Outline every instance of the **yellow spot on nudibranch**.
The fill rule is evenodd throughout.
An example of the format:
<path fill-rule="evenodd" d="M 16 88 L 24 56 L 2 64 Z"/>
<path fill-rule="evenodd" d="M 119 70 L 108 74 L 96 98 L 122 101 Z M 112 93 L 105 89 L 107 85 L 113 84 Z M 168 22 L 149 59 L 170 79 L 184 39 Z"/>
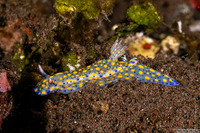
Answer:
<path fill-rule="evenodd" d="M 103 86 L 105 84 L 100 84 L 98 85 Z"/>
<path fill-rule="evenodd" d="M 41 94 L 44 95 L 47 93 L 44 91 L 42 91 Z"/>
<path fill-rule="evenodd" d="M 83 87 L 83 84 L 81 83 L 80 82 L 79 87 Z"/>
<path fill-rule="evenodd" d="M 66 82 L 70 82 L 71 80 L 72 79 L 67 79 Z"/>
<path fill-rule="evenodd" d="M 159 76 L 162 74 L 159 73 L 155 73 Z"/>
<path fill-rule="evenodd" d="M 139 74 L 142 75 L 144 73 L 141 71 L 139 71 Z"/>
<path fill-rule="evenodd" d="M 77 74 L 77 71 L 74 71 L 73 74 Z"/>
<path fill-rule="evenodd" d="M 58 85 L 62 85 L 62 82 L 59 82 Z"/>
<path fill-rule="evenodd" d="M 54 90 L 54 87 L 51 87 L 50 89 L 51 91 Z"/>
<path fill-rule="evenodd" d="M 68 76 L 64 75 L 63 78 L 66 78 Z"/>
<path fill-rule="evenodd" d="M 96 75 L 96 73 L 92 73 L 92 75 Z"/>
<path fill-rule="evenodd" d="M 100 73 L 104 73 L 103 69 L 102 71 L 101 69 Z"/>
<path fill-rule="evenodd" d="M 101 69 L 98 67 L 94 69 L 99 70 Z"/>
<path fill-rule="evenodd" d="M 149 72 L 147 72 L 147 75 L 149 75 Z"/>
<path fill-rule="evenodd" d="M 111 60 L 112 59 L 108 59 L 107 62 L 110 62 Z"/>
<path fill-rule="evenodd" d="M 155 72 L 155 70 L 151 68 L 150 69 L 151 72 Z"/>
<path fill-rule="evenodd" d="M 43 80 L 43 83 L 47 82 L 45 81 L 47 80 Z"/>
<path fill-rule="evenodd" d="M 89 70 L 93 71 L 95 69 L 92 68 Z"/>
<path fill-rule="evenodd" d="M 123 75 L 127 76 L 130 74 L 126 73 Z"/>
<path fill-rule="evenodd" d="M 139 68 L 143 69 L 144 67 L 145 66 L 139 65 L 138 66 Z"/>
<path fill-rule="evenodd" d="M 155 77 L 155 74 L 152 74 L 152 77 Z"/>
<path fill-rule="evenodd" d="M 172 79 L 169 79 L 170 82 L 172 82 Z"/>
<path fill-rule="evenodd" d="M 113 70 L 108 70 L 107 73 L 111 73 L 112 71 Z"/>
<path fill-rule="evenodd" d="M 64 78 L 60 77 L 60 81 L 61 80 Z"/>
<path fill-rule="evenodd" d="M 127 71 L 128 71 L 128 68 L 124 69 Z"/>
<path fill-rule="evenodd" d="M 112 81 L 108 81 L 108 83 L 112 83 Z"/>
<path fill-rule="evenodd" d="M 45 87 L 45 84 L 42 84 L 42 87 Z"/>
<path fill-rule="evenodd" d="M 70 72 L 69 74 L 66 75 L 71 76 Z"/>
<path fill-rule="evenodd" d="M 99 83 L 103 83 L 103 81 L 99 81 Z"/>
<path fill-rule="evenodd" d="M 112 62 L 111 65 L 114 66 L 115 64 L 115 62 Z"/>
<path fill-rule="evenodd" d="M 63 74 L 61 71 L 60 73 L 56 73 L 55 75 L 59 75 Z"/>
<path fill-rule="evenodd" d="M 68 87 L 67 90 L 70 90 L 71 88 L 72 87 Z"/>
<path fill-rule="evenodd" d="M 108 76 L 108 74 L 105 74 L 104 77 L 107 78 Z"/>
<path fill-rule="evenodd" d="M 127 77 L 124 79 L 129 80 L 129 78 Z"/>
<path fill-rule="evenodd" d="M 146 80 L 150 80 L 150 77 L 146 76 L 145 78 Z"/>
<path fill-rule="evenodd" d="M 134 72 L 135 70 L 136 69 L 131 69 L 131 72 Z"/>
<path fill-rule="evenodd" d="M 76 84 L 72 84 L 73 88 L 75 85 Z"/>
<path fill-rule="evenodd" d="M 51 78 L 53 78 L 53 76 L 48 77 Z"/>
<path fill-rule="evenodd" d="M 124 76 L 120 75 L 118 76 L 116 77 L 118 78 L 122 78 Z"/>
<path fill-rule="evenodd" d="M 106 65 L 105 63 L 104 68 L 107 68 L 107 64 Z"/>
<path fill-rule="evenodd" d="M 78 73 L 76 76 L 77 77 L 79 77 Z"/>
<path fill-rule="evenodd" d="M 134 74 L 130 74 L 131 77 L 134 77 Z"/>
<path fill-rule="evenodd" d="M 118 70 L 123 69 L 120 67 L 118 67 Z"/>
<path fill-rule="evenodd" d="M 155 79 L 156 82 L 158 82 L 158 79 Z"/>
<path fill-rule="evenodd" d="M 163 82 L 167 82 L 167 80 L 165 79 L 163 79 Z"/>
<path fill-rule="evenodd" d="M 97 62 L 100 63 L 103 61 L 101 60 L 99 61 Z"/>
<path fill-rule="evenodd" d="M 83 73 L 86 73 L 87 71 L 88 70 L 83 70 Z"/>
<path fill-rule="evenodd" d="M 120 70 L 120 72 L 123 72 L 123 70 Z"/>
<path fill-rule="evenodd" d="M 167 75 L 165 75 L 165 77 L 170 77 Z"/>

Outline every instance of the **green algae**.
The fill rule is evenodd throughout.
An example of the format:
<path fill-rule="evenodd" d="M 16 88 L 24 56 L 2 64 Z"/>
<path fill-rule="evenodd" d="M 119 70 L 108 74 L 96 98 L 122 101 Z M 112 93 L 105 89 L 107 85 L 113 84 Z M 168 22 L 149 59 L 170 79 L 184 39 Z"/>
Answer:
<path fill-rule="evenodd" d="M 118 36 L 125 36 L 135 31 L 138 27 L 138 25 L 136 24 L 131 24 L 126 26 L 125 26 L 121 28 L 118 30 L 117 30 L 116 34 L 117 32 Z"/>
<path fill-rule="evenodd" d="M 98 55 L 95 50 L 96 49 L 92 48 L 88 51 L 87 58 L 94 58 L 98 57 Z"/>
<path fill-rule="evenodd" d="M 157 27 L 158 27 L 161 22 L 161 19 L 158 13 L 152 3 L 148 2 L 140 4 L 136 5 L 132 5 L 127 11 L 127 15 L 131 18 L 130 19 L 140 26 L 143 26 L 146 30 L 147 31 L 151 31 L 155 29 Z"/>
<path fill-rule="evenodd" d="M 116 0 L 105 0 L 101 1 L 85 0 L 56 0 L 55 3 L 55 7 L 57 11 L 63 15 L 68 16 L 74 17 L 75 16 L 79 13 L 83 14 L 84 15 L 86 19 L 93 19 L 98 18 L 101 12 L 105 12 L 107 13 L 111 8 L 112 10 L 113 5 L 115 1 Z"/>
<path fill-rule="evenodd" d="M 30 50 L 26 50 L 28 49 L 23 45 L 19 43 L 16 43 L 14 49 L 12 53 L 12 61 L 13 59 L 16 63 L 20 73 L 21 72 L 22 72 L 26 65 L 28 65 L 32 63 L 34 63 L 35 60 L 38 55 L 40 55 L 42 50 L 39 46 L 35 47 Z"/>
<path fill-rule="evenodd" d="M 27 65 L 29 63 L 29 59 L 28 61 L 26 54 L 25 56 L 25 51 L 21 48 L 21 44 L 20 43 L 16 43 L 18 44 L 15 44 L 15 49 L 13 53 L 12 54 L 12 59 L 16 61 L 17 65 L 17 67 L 18 67 L 20 71 L 22 71 L 26 64 Z"/>
<path fill-rule="evenodd" d="M 62 64 L 63 70 L 65 70 L 69 71 L 70 69 L 68 65 L 69 65 L 76 68 L 76 66 L 78 63 L 77 54 L 74 52 L 70 52 L 66 55 L 68 56 L 63 56 L 62 59 Z"/>

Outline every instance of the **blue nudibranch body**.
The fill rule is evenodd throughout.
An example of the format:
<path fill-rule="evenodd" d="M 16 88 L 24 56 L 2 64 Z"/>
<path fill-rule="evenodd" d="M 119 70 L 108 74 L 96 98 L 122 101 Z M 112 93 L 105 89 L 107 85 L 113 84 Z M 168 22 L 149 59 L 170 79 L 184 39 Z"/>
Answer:
<path fill-rule="evenodd" d="M 86 83 L 96 83 L 101 87 L 105 86 L 109 84 L 118 82 L 124 80 L 128 80 L 133 77 L 137 78 L 138 81 L 141 82 L 158 83 L 163 85 L 172 86 L 179 85 L 179 83 L 173 79 L 157 71 L 142 64 L 137 63 L 138 59 L 134 58 L 129 61 L 125 58 L 127 57 L 123 56 L 127 47 L 127 45 L 122 45 L 122 41 L 118 42 L 118 39 L 117 39 L 111 49 L 111 55 L 109 59 L 105 60 L 101 60 L 85 68 L 73 71 L 67 71 L 54 74 L 56 75 L 51 76 L 47 75 L 42 69 L 39 65 L 39 68 L 43 76 L 45 77 L 44 80 L 40 81 L 34 89 L 35 93 L 39 95 L 46 95 L 53 92 L 57 91 L 61 93 L 66 94 L 77 91 L 82 88 L 83 88 Z M 122 61 L 117 60 L 120 56 L 122 59 Z"/>

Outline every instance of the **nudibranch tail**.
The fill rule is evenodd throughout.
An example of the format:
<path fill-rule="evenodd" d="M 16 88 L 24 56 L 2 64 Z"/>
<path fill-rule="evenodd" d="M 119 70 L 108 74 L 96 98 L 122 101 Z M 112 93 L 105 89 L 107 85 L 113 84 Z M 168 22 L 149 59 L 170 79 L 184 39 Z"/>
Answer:
<path fill-rule="evenodd" d="M 142 64 L 141 64 L 138 63 L 133 66 L 132 66 L 123 72 L 118 74 L 117 76 L 120 75 L 124 76 L 123 77 L 123 79 L 128 80 L 133 77 L 137 78 L 138 82 L 155 83 L 156 83 L 168 86 L 172 86 L 179 85 L 179 83 L 173 79 L 168 76 L 157 71 Z"/>

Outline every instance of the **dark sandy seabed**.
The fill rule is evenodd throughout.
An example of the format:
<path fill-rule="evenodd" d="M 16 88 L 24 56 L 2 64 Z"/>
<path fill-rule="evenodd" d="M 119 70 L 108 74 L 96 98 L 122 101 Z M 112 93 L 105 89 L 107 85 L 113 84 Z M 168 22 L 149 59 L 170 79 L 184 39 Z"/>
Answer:
<path fill-rule="evenodd" d="M 67 95 L 56 93 L 45 96 L 37 96 L 32 89 L 38 82 L 34 75 L 40 75 L 36 64 L 28 65 L 22 71 L 20 76 L 18 76 L 19 69 L 16 65 L 16 62 L 11 59 L 11 50 L 5 54 L 5 49 L 1 47 L 0 68 L 6 70 L 8 74 L 8 79 L 13 91 L 6 93 L 0 93 L 0 99 L 4 98 L 4 102 L 0 103 L 2 108 L 4 105 L 4 110 L 1 109 L 1 115 L 5 115 L 7 108 L 12 105 L 12 108 L 7 117 L 3 119 L 0 132 L 10 133 L 13 132 L 59 132 L 63 133 L 68 132 L 126 132 L 130 133 L 151 132 L 175 132 L 179 129 L 200 129 L 200 63 L 198 58 L 196 61 L 191 61 L 191 57 L 178 55 L 177 57 L 170 52 L 167 57 L 162 53 L 158 53 L 155 59 L 146 59 L 142 56 L 138 56 L 139 62 L 146 65 L 171 77 L 180 83 L 178 86 L 170 87 L 157 84 L 145 83 L 138 83 L 134 78 L 128 82 L 120 82 L 113 85 L 107 86 L 100 89 L 96 84 L 88 84 L 78 92 Z M 55 33 L 45 35 L 56 22 L 55 9 L 43 9 L 44 5 L 36 2 L 33 4 L 20 2 L 13 5 L 3 1 L 0 3 L 5 11 L 1 16 L 6 17 L 8 22 L 13 22 L 18 21 L 16 32 L 10 32 L 14 34 L 26 34 L 25 27 L 28 26 L 32 32 L 44 33 L 37 42 L 39 44 L 29 44 L 32 45 L 42 45 L 42 39 L 47 43 L 55 41 Z M 83 45 L 74 45 L 70 44 L 69 48 L 63 48 L 74 50 L 81 56 L 81 66 L 84 67 L 91 64 L 100 59 L 109 57 L 109 50 L 112 44 L 106 44 L 106 42 L 97 44 L 91 42 L 91 46 Z M 170 16 L 166 13 L 167 9 L 173 10 L 174 6 L 169 1 L 165 0 L 165 2 L 157 2 L 158 7 L 160 7 L 160 13 L 164 16 L 163 20 L 170 20 Z M 86 60 L 87 47 L 94 47 L 98 52 L 99 56 L 94 59 Z M 36 62 L 47 66 L 47 59 L 51 58 L 51 54 L 46 51 Z M 105 22 L 99 31 L 107 31 L 107 38 L 112 36 L 108 28 L 112 23 Z M 161 28 L 156 32 L 169 33 L 165 28 Z M 48 2 L 49 7 L 52 7 L 54 1 Z M 118 23 L 123 20 L 117 20 L 113 19 L 114 23 Z M 200 55 L 199 48 L 194 54 Z M 122 2 L 126 7 L 128 2 Z M 184 0 L 177 0 L 177 2 L 184 2 Z M 33 18 L 35 23 L 31 24 Z M 59 66 L 54 65 L 53 69 Z M 169 7 L 165 7 L 167 2 Z M 111 16 L 111 20 L 116 17 Z M 86 33 L 90 38 L 90 33 Z M 51 71 L 46 73 L 52 74 Z M 80 49 L 84 49 L 82 53 Z"/>

